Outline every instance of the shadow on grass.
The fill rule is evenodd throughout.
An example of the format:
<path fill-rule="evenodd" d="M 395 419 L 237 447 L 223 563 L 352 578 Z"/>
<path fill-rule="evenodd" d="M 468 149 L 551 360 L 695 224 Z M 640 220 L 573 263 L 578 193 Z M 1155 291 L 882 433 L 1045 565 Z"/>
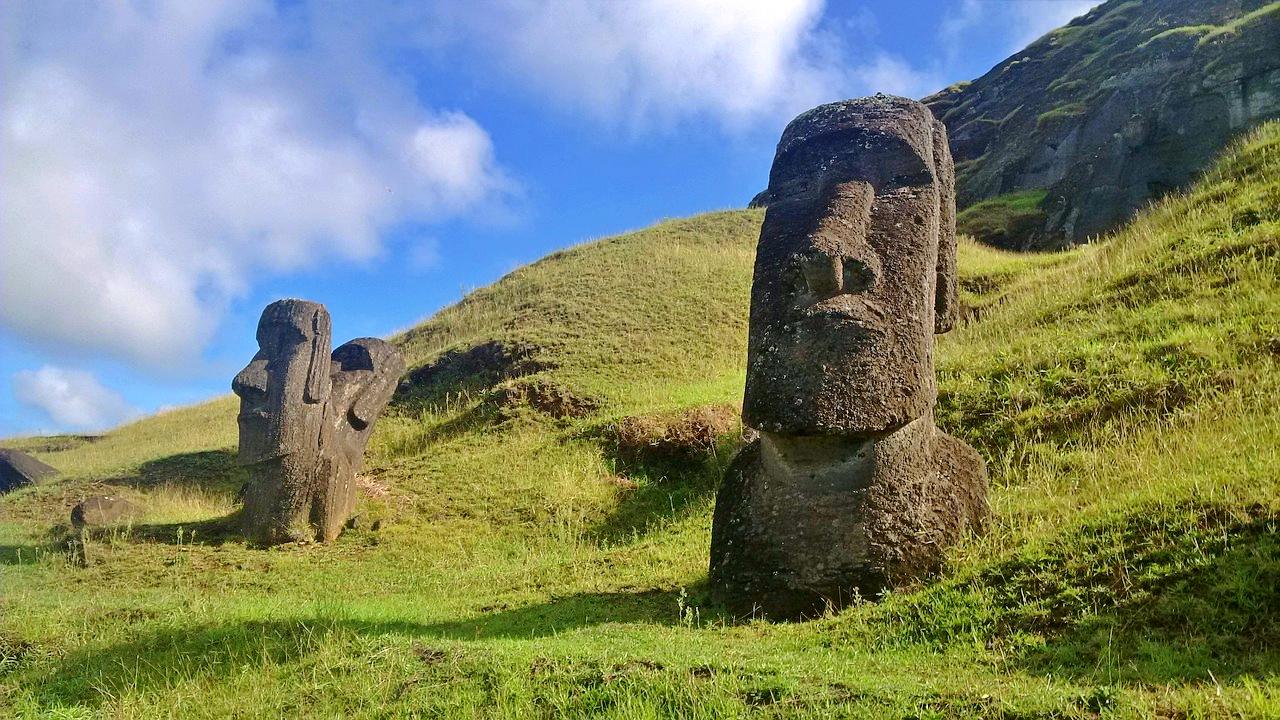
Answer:
<path fill-rule="evenodd" d="M 704 445 L 685 447 L 676 444 L 622 446 L 608 431 L 596 428 L 581 436 L 598 444 L 625 489 L 616 508 L 591 530 L 591 536 L 600 541 L 609 542 L 624 541 L 656 530 L 698 508 L 717 491 L 726 468 L 744 444 L 737 432 L 712 438 Z"/>
<path fill-rule="evenodd" d="M 1142 564 L 1095 579 L 1095 586 L 1108 586 L 1116 600 L 1050 637 L 1046 645 L 1025 655 L 1027 669 L 1081 679 L 1159 684 L 1177 681 L 1214 682 L 1244 675 L 1274 677 L 1280 674 L 1280 518 L 1265 516 L 1248 522 L 1230 523 L 1214 530 L 1218 537 L 1189 535 L 1187 541 L 1151 552 Z"/>
<path fill-rule="evenodd" d="M 171 523 L 137 524 L 122 528 L 103 528 L 85 532 L 92 540 L 106 540 L 114 537 L 130 541 L 139 541 L 175 545 L 200 545 L 219 546 L 231 541 L 243 540 L 237 525 L 239 510 L 226 516 L 203 520 Z"/>
<path fill-rule="evenodd" d="M 547 603 L 510 609 L 500 605 L 483 609 L 481 615 L 467 619 L 422 626 L 419 632 L 437 637 L 461 640 L 501 638 L 526 639 L 540 637 L 607 623 L 639 623 L 671 626 L 693 621 L 695 617 L 690 607 L 704 605 L 707 594 L 705 586 L 698 585 L 688 589 L 672 589 L 623 592 L 584 593 L 554 598 Z M 706 622 L 722 619 L 715 609 L 699 608 L 696 619 Z"/>
<path fill-rule="evenodd" d="M 175 454 L 143 463 L 134 473 L 110 478 L 105 482 L 127 486 L 142 490 L 150 490 L 165 484 L 182 487 L 187 486 L 208 491 L 223 491 L 234 494 L 248 479 L 248 472 L 235 464 L 236 451 L 231 449 L 219 449 Z"/>
<path fill-rule="evenodd" d="M 43 556 L 54 555 L 62 556 L 66 546 L 53 542 L 39 544 L 20 544 L 0 545 L 0 565 L 28 565 L 38 563 Z"/>
<path fill-rule="evenodd" d="M 19 664 L 13 671 L 29 675 L 20 682 L 44 707 L 74 704 L 98 707 L 107 698 L 164 691 L 179 683 L 207 681 L 216 677 L 232 678 L 253 671 L 300 661 L 329 645 L 346 643 L 361 637 L 399 636 L 416 639 L 467 640 L 498 638 L 535 638 L 606 623 L 681 624 L 681 590 L 673 589 L 629 592 L 575 594 L 530 607 L 492 610 L 473 619 L 427 624 L 405 621 L 374 621 L 322 616 L 307 619 L 199 624 L 170 624 L 160 630 L 145 631 L 109 646 L 92 645 L 60 657 L 50 672 L 47 666 Z"/>

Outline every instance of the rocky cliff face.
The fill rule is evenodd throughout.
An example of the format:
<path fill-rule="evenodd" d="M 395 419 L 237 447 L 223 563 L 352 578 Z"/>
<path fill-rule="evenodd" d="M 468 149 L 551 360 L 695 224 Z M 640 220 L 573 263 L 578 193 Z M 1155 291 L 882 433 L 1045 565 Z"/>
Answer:
<path fill-rule="evenodd" d="M 1233 135 L 1262 120 L 1280 115 L 1280 3 L 1255 0 L 1111 0 L 1030 45 L 973 82 L 957 84 L 923 100 L 947 126 L 957 171 L 958 199 L 961 209 L 995 197 L 986 207 L 999 206 L 1001 196 L 1042 198 L 1027 212 L 985 240 L 1013 248 L 1055 248 L 1077 243 L 1115 227 L 1148 201 L 1189 182 Z"/>

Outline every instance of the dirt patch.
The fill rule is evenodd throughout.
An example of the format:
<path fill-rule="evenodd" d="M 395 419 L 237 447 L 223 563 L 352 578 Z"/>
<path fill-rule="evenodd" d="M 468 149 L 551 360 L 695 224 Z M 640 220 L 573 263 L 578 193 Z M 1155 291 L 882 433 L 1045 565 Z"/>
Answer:
<path fill-rule="evenodd" d="M 529 343 L 506 343 L 499 341 L 489 341 L 463 350 L 451 350 L 442 354 L 434 361 L 411 370 L 401 383 L 397 393 L 397 399 L 428 397 L 443 390 L 475 389 L 491 387 L 504 381 L 533 374 L 550 368 L 550 364 L 538 359 L 542 348 Z"/>
<path fill-rule="evenodd" d="M 575 393 L 564 387 L 548 381 L 540 379 L 526 382 L 515 382 L 506 384 L 496 390 L 495 401 L 503 416 L 509 416 L 522 407 L 526 407 L 558 419 L 587 417 L 601 406 L 596 399 Z"/>
<path fill-rule="evenodd" d="M 624 417 L 611 428 L 611 439 L 615 447 L 617 458 L 625 464 L 664 462 L 683 462 L 700 459 L 715 453 L 721 438 L 740 428 L 740 409 L 729 405 L 707 405 L 678 413 Z"/>
<path fill-rule="evenodd" d="M 390 496 L 390 491 L 387 486 L 371 477 L 364 475 L 357 475 L 355 478 L 355 483 L 359 492 L 367 497 L 374 498 L 383 499 Z"/>

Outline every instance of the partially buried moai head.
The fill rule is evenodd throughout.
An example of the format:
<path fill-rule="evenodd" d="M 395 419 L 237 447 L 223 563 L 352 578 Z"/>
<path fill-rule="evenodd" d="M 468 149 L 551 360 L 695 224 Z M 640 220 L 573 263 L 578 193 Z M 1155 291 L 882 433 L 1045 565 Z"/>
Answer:
<path fill-rule="evenodd" d="M 332 393 L 330 401 L 340 451 L 346 453 L 348 462 L 358 465 L 373 423 L 389 401 L 405 368 L 401 354 L 390 344 L 377 338 L 361 338 L 347 342 L 332 353 Z"/>
<path fill-rule="evenodd" d="M 820 106 L 799 116 L 787 126 L 777 148 L 768 189 L 769 204 L 758 244 L 752 292 L 744 418 L 748 425 L 767 432 L 794 435 L 872 435 L 893 430 L 928 412 L 936 398 L 932 353 L 934 332 L 947 332 L 955 321 L 954 175 L 944 129 L 924 105 L 905 98 L 878 96 Z"/>
<path fill-rule="evenodd" d="M 258 351 L 247 366 L 233 379 L 232 390 L 240 397 L 238 462 L 242 465 L 252 465 L 289 455 L 315 444 L 331 387 L 331 319 L 323 305 L 303 300 L 287 299 L 272 303 L 264 310 L 257 329 Z"/>

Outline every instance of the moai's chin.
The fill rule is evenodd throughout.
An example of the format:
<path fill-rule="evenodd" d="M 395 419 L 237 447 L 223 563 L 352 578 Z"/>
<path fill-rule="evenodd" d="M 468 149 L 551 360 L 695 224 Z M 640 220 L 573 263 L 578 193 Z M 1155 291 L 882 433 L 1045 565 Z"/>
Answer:
<path fill-rule="evenodd" d="M 713 526 L 711 580 L 721 600 L 736 612 L 778 619 L 812 618 L 860 599 L 876 599 L 886 588 L 907 586 L 931 575 L 941 567 L 944 550 L 968 532 L 980 530 L 986 519 L 985 466 L 976 452 L 962 442 L 937 430 L 928 416 L 880 438 L 799 438 L 765 434 L 735 457 L 718 496 Z"/>

